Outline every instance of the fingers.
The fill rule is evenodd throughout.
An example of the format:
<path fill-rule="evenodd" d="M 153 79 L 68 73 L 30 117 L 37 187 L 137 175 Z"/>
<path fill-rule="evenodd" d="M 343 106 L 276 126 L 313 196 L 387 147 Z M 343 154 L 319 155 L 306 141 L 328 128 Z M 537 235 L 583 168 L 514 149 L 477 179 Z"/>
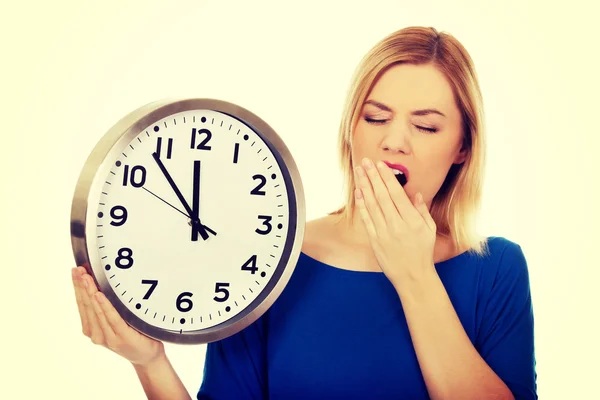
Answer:
<path fill-rule="evenodd" d="M 76 301 L 80 318 L 82 329 L 83 334 L 89 337 L 91 333 L 89 326 L 88 321 L 87 313 L 82 294 L 82 292 L 84 289 L 83 284 L 80 279 L 81 272 L 80 268 L 72 268 L 72 278 L 74 289 Z"/>
<path fill-rule="evenodd" d="M 375 228 L 385 226 L 385 218 L 378 202 L 376 198 L 368 176 L 371 172 L 366 173 L 365 169 L 358 165 L 355 169 L 357 186 L 360 190 L 362 194 L 362 203 L 364 203 L 364 211 L 368 212 Z"/>
<path fill-rule="evenodd" d="M 111 310 L 112 306 L 106 297 L 100 292 L 97 291 L 92 297 L 92 303 L 98 322 L 100 328 L 103 334 L 105 343 L 109 348 L 114 348 L 118 342 L 118 338 L 113 329 L 112 324 L 116 317 L 110 312 L 112 311 L 117 314 L 118 320 L 121 320 L 120 316 L 115 312 L 114 308 Z"/>
<path fill-rule="evenodd" d="M 389 192 L 388 196 L 382 196 L 387 204 L 389 199 L 390 206 L 389 211 L 399 213 L 403 220 L 409 223 L 416 221 L 419 213 L 415 212 L 415 208 L 404 189 L 399 183 L 396 177 L 390 168 L 384 163 L 380 161 L 376 165 L 380 174 L 373 173 L 372 180 L 377 188 Z"/>
<path fill-rule="evenodd" d="M 83 306 L 82 319 L 82 331 L 86 336 L 91 338 L 92 342 L 96 344 L 104 344 L 104 336 L 94 309 L 92 302 L 92 296 L 98 291 L 95 283 L 89 274 L 85 273 L 83 268 L 77 269 L 77 276 L 80 302 Z"/>
<path fill-rule="evenodd" d="M 118 350 L 119 345 L 127 341 L 131 332 L 130 328 L 103 293 L 97 290 L 97 287 L 92 277 L 82 267 L 73 270 L 73 279 L 75 288 L 76 298 L 82 322 L 82 329 L 85 335 L 91 338 L 92 342 L 109 348 L 113 350 Z"/>

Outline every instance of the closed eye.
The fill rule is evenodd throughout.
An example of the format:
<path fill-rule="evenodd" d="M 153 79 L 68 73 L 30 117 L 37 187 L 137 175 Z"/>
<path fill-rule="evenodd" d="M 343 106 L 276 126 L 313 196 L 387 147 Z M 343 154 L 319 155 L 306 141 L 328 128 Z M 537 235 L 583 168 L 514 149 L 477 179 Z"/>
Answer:
<path fill-rule="evenodd" d="M 385 123 L 389 120 L 381 120 L 373 119 L 365 117 L 365 121 L 366 121 L 370 124 L 376 125 L 380 125 Z M 428 128 L 415 125 L 416 128 L 422 131 L 429 133 L 435 133 L 439 130 L 435 128 Z"/>

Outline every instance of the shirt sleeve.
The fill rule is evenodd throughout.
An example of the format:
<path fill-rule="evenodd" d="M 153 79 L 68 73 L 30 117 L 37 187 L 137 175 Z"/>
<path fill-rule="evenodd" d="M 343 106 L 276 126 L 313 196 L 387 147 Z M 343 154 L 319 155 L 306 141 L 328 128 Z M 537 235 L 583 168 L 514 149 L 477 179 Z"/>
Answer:
<path fill-rule="evenodd" d="M 481 326 L 475 341 L 475 345 L 481 356 L 510 389 L 516 400 L 524 400 L 537 399 L 537 383 L 536 362 L 534 348 L 534 318 L 527 263 L 521 247 L 517 243 L 509 242 L 505 248 L 499 262 L 488 299 L 486 304 Z"/>
<path fill-rule="evenodd" d="M 221 340 L 207 344 L 204 369 L 203 380 L 197 395 L 197 400 L 221 400 L 238 399 L 261 400 L 267 398 L 266 337 L 266 324 L 267 312 L 263 316 L 240 332 Z"/>

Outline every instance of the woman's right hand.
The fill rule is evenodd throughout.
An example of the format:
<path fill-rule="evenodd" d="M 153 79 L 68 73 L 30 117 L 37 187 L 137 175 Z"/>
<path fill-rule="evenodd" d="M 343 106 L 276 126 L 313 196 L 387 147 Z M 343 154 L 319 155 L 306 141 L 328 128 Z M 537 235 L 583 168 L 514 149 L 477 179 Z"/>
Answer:
<path fill-rule="evenodd" d="M 103 346 L 123 357 L 135 365 L 146 366 L 164 356 L 164 347 L 163 343 L 142 334 L 128 325 L 118 313 L 107 298 L 98 289 L 92 277 L 88 274 L 84 267 L 72 268 L 72 277 L 78 309 L 80 316 L 83 334 L 91 339 L 93 343 Z"/>

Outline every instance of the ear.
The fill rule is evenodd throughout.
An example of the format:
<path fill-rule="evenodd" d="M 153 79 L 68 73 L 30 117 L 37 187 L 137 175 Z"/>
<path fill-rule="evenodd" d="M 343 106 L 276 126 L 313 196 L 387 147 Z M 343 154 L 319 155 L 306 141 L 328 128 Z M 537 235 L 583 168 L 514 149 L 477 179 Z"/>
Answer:
<path fill-rule="evenodd" d="M 456 156 L 454 162 L 452 163 L 457 164 L 461 164 L 465 161 L 468 154 L 468 152 L 466 149 L 462 149 Z"/>
<path fill-rule="evenodd" d="M 457 154 L 453 162 L 453 164 L 463 164 L 466 159 L 468 154 L 468 150 L 463 141 L 463 145 L 461 149 Z"/>

